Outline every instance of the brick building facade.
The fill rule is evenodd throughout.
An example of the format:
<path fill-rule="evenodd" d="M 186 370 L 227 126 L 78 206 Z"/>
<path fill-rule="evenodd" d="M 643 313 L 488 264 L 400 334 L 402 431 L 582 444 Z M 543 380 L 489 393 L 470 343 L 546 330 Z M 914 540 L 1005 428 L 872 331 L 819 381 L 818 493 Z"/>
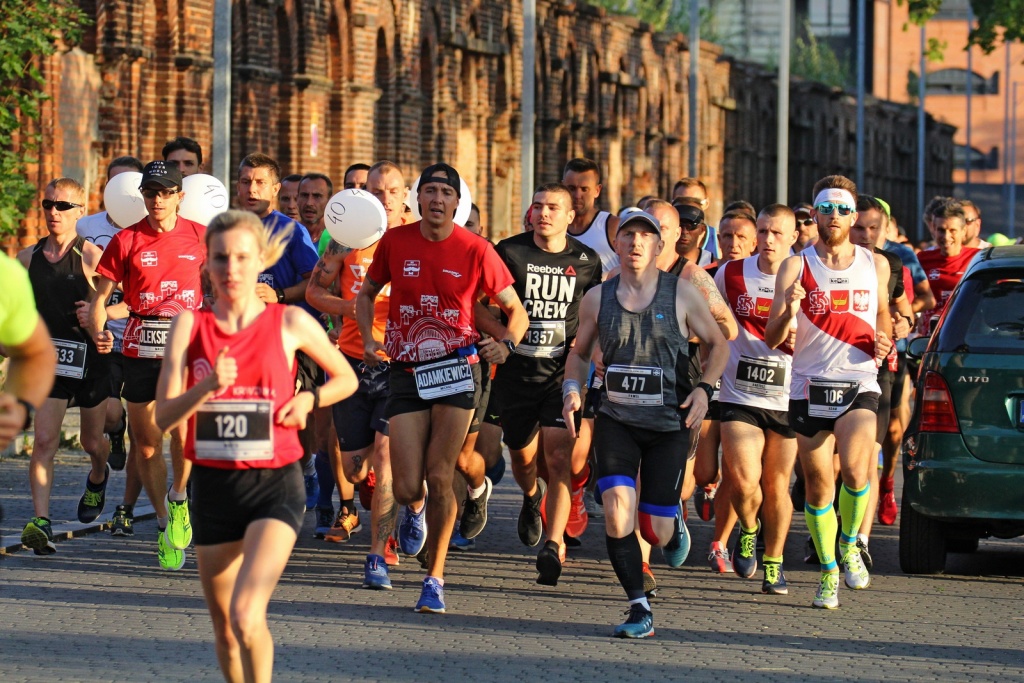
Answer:
<path fill-rule="evenodd" d="M 322 171 L 338 181 L 347 164 L 389 158 L 401 165 L 410 181 L 422 166 L 442 158 L 456 166 L 471 188 L 493 238 L 517 231 L 521 215 L 520 158 L 523 24 L 519 0 L 236 0 L 233 11 L 231 168 L 248 152 L 263 151 L 277 158 L 286 172 Z M 90 211 L 100 207 L 106 163 L 127 153 L 147 161 L 157 157 L 164 142 L 178 134 L 193 137 L 212 153 L 213 3 L 209 0 L 82 0 L 83 9 L 95 19 L 80 47 L 56 55 L 43 64 L 51 99 L 43 106 L 41 155 L 30 171 L 40 187 L 50 178 L 66 174 L 83 180 L 90 192 Z M 585 155 L 599 160 L 606 176 L 602 205 L 615 209 L 645 194 L 667 194 L 675 180 L 686 174 L 689 49 L 685 36 L 655 32 L 633 18 L 607 16 L 603 10 L 570 0 L 538 0 L 535 180 L 556 180 L 567 157 Z M 700 44 L 698 171 L 713 195 L 710 216 L 716 219 L 724 200 L 745 196 L 759 204 L 772 200 L 761 189 L 774 185 L 774 111 L 771 75 L 727 60 L 715 44 Z M 831 93 L 815 100 L 823 115 L 806 120 L 793 110 L 793 148 L 823 150 L 823 165 L 844 171 L 851 167 L 842 145 L 827 143 L 832 136 L 848 141 L 848 100 Z M 903 115 L 890 123 L 900 144 L 913 140 L 913 121 Z M 37 211 L 26 218 L 18 241 L 33 242 L 43 223 Z M 892 174 L 890 160 L 880 153 L 868 159 L 895 182 L 907 177 Z M 950 168 L 935 166 L 936 190 L 948 183 Z M 933 146 L 941 157 L 952 131 L 936 134 Z M 896 196 L 887 186 L 874 190 L 881 195 Z M 793 201 L 803 198 L 795 185 Z"/>

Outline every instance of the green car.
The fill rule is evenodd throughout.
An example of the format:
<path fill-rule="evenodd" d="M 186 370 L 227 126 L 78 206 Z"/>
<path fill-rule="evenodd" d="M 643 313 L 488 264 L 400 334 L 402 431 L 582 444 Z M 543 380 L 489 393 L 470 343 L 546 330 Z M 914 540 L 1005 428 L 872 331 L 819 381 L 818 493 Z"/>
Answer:
<path fill-rule="evenodd" d="M 900 567 L 906 573 L 942 573 L 947 552 L 974 552 L 981 537 L 1013 538 L 1024 534 L 1024 246 L 986 248 L 972 260 L 930 338 L 917 338 L 909 344 L 907 355 L 920 360 L 914 414 L 903 443 L 904 485 L 899 543 Z"/>

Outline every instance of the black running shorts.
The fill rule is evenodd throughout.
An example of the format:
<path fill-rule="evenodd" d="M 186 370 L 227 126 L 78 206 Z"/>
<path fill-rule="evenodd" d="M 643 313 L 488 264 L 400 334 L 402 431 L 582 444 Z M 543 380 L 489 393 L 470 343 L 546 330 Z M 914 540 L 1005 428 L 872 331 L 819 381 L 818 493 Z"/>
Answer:
<path fill-rule="evenodd" d="M 280 468 L 265 469 L 226 470 L 197 465 L 193 466 L 191 477 L 192 487 L 191 521 L 193 526 L 194 539 L 196 546 L 213 545 L 243 540 L 248 524 L 261 519 L 277 519 L 287 524 L 298 534 L 303 522 L 306 496 L 301 467 L 298 461 Z"/>

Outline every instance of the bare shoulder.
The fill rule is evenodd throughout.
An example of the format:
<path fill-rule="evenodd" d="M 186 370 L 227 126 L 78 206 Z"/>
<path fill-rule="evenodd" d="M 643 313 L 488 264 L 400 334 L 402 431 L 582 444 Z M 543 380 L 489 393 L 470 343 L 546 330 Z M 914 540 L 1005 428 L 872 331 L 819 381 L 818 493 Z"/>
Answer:
<path fill-rule="evenodd" d="M 27 269 L 30 265 L 32 253 L 34 246 L 32 247 L 27 247 L 21 250 L 17 253 L 16 257 L 19 262 L 23 266 Z"/>

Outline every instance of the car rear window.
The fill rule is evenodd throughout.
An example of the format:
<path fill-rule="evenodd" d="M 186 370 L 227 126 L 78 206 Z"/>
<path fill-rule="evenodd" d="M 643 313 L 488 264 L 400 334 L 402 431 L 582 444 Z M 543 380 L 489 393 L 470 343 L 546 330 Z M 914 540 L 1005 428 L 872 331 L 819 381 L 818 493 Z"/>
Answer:
<path fill-rule="evenodd" d="M 1018 270 L 987 270 L 978 273 L 963 282 L 939 332 L 937 350 L 941 352 L 961 352 L 1007 354 L 1021 354 L 1024 350 L 1024 275 Z"/>

